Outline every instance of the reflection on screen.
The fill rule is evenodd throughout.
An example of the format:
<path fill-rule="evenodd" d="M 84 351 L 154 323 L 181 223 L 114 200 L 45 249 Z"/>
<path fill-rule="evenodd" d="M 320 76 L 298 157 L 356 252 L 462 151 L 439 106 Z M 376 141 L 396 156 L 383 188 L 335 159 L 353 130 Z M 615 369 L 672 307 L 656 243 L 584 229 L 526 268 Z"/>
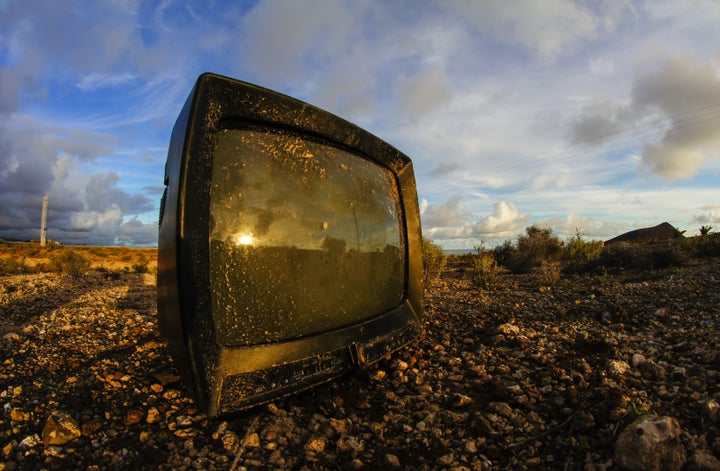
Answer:
<path fill-rule="evenodd" d="M 230 347 L 298 337 L 329 330 L 373 317 L 399 305 L 404 295 L 404 251 L 396 183 L 389 171 L 374 163 L 340 149 L 291 134 L 265 131 L 228 129 L 218 133 L 213 163 L 211 194 L 210 265 L 211 298 L 219 342 Z"/>

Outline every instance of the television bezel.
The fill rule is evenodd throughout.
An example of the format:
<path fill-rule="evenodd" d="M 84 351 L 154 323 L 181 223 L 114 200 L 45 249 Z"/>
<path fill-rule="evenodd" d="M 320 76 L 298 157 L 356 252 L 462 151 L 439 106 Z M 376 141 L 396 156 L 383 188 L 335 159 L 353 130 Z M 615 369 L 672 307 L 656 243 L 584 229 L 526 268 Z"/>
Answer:
<path fill-rule="evenodd" d="M 165 188 L 160 211 L 158 263 L 158 306 L 159 326 L 178 370 L 200 408 L 210 417 L 236 412 L 329 380 L 347 371 L 376 361 L 422 334 L 424 326 L 420 216 L 412 162 L 406 155 L 362 128 L 317 107 L 259 86 L 206 72 L 199 77 L 179 115 L 172 132 L 165 171 Z M 389 170 L 396 182 L 399 195 L 401 234 L 405 244 L 405 291 L 402 302 L 396 307 L 357 324 L 293 339 L 242 347 L 225 347 L 217 341 L 212 311 L 209 262 L 211 183 L 215 135 L 223 129 L 250 126 L 285 131 L 324 142 L 376 163 Z M 245 390 L 255 387 L 257 394 L 245 398 Z"/>

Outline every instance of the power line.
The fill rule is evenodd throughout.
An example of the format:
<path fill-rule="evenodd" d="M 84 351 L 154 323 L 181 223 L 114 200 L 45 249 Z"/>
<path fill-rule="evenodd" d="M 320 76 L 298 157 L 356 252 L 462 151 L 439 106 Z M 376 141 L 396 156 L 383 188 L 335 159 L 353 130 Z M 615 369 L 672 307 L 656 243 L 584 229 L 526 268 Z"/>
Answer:
<path fill-rule="evenodd" d="M 499 162 L 492 166 L 484 168 L 483 171 L 495 174 L 501 174 L 521 168 L 533 168 L 540 164 L 545 165 L 549 163 L 558 163 L 571 160 L 581 153 L 585 154 L 596 151 L 605 147 L 610 148 L 617 148 L 623 145 L 637 140 L 644 136 L 649 136 L 669 129 L 684 129 L 720 119 L 720 104 L 713 104 L 704 107 L 679 113 L 665 117 L 658 118 L 623 129 L 590 139 L 584 142 L 569 146 L 561 151 L 550 151 L 518 159 L 511 162 Z M 556 157 L 551 162 L 547 162 L 552 157 Z M 667 123 L 672 123 L 669 127 Z"/>

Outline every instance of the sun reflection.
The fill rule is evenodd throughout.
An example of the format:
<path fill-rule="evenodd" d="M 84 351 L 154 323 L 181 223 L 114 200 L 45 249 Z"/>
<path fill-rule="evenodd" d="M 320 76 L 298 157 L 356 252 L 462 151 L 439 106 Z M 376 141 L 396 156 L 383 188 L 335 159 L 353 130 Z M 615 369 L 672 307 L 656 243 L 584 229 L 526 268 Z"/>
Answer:
<path fill-rule="evenodd" d="M 251 234 L 240 234 L 236 236 L 236 243 L 240 245 L 247 246 L 252 245 L 254 240 Z"/>

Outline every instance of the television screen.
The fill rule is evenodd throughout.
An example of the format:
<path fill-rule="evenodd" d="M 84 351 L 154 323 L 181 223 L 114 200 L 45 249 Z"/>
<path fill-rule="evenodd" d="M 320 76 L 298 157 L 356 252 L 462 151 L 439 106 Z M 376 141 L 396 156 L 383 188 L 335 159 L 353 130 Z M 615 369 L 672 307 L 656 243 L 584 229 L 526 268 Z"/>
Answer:
<path fill-rule="evenodd" d="M 199 405 L 211 416 L 238 411 L 317 384 L 377 360 L 421 335 L 423 324 L 419 214 L 411 159 L 371 134 L 331 114 L 281 94 L 221 76 L 201 75 L 174 127 L 166 167 L 166 189 L 161 206 L 158 284 L 160 325 L 177 366 Z"/>

